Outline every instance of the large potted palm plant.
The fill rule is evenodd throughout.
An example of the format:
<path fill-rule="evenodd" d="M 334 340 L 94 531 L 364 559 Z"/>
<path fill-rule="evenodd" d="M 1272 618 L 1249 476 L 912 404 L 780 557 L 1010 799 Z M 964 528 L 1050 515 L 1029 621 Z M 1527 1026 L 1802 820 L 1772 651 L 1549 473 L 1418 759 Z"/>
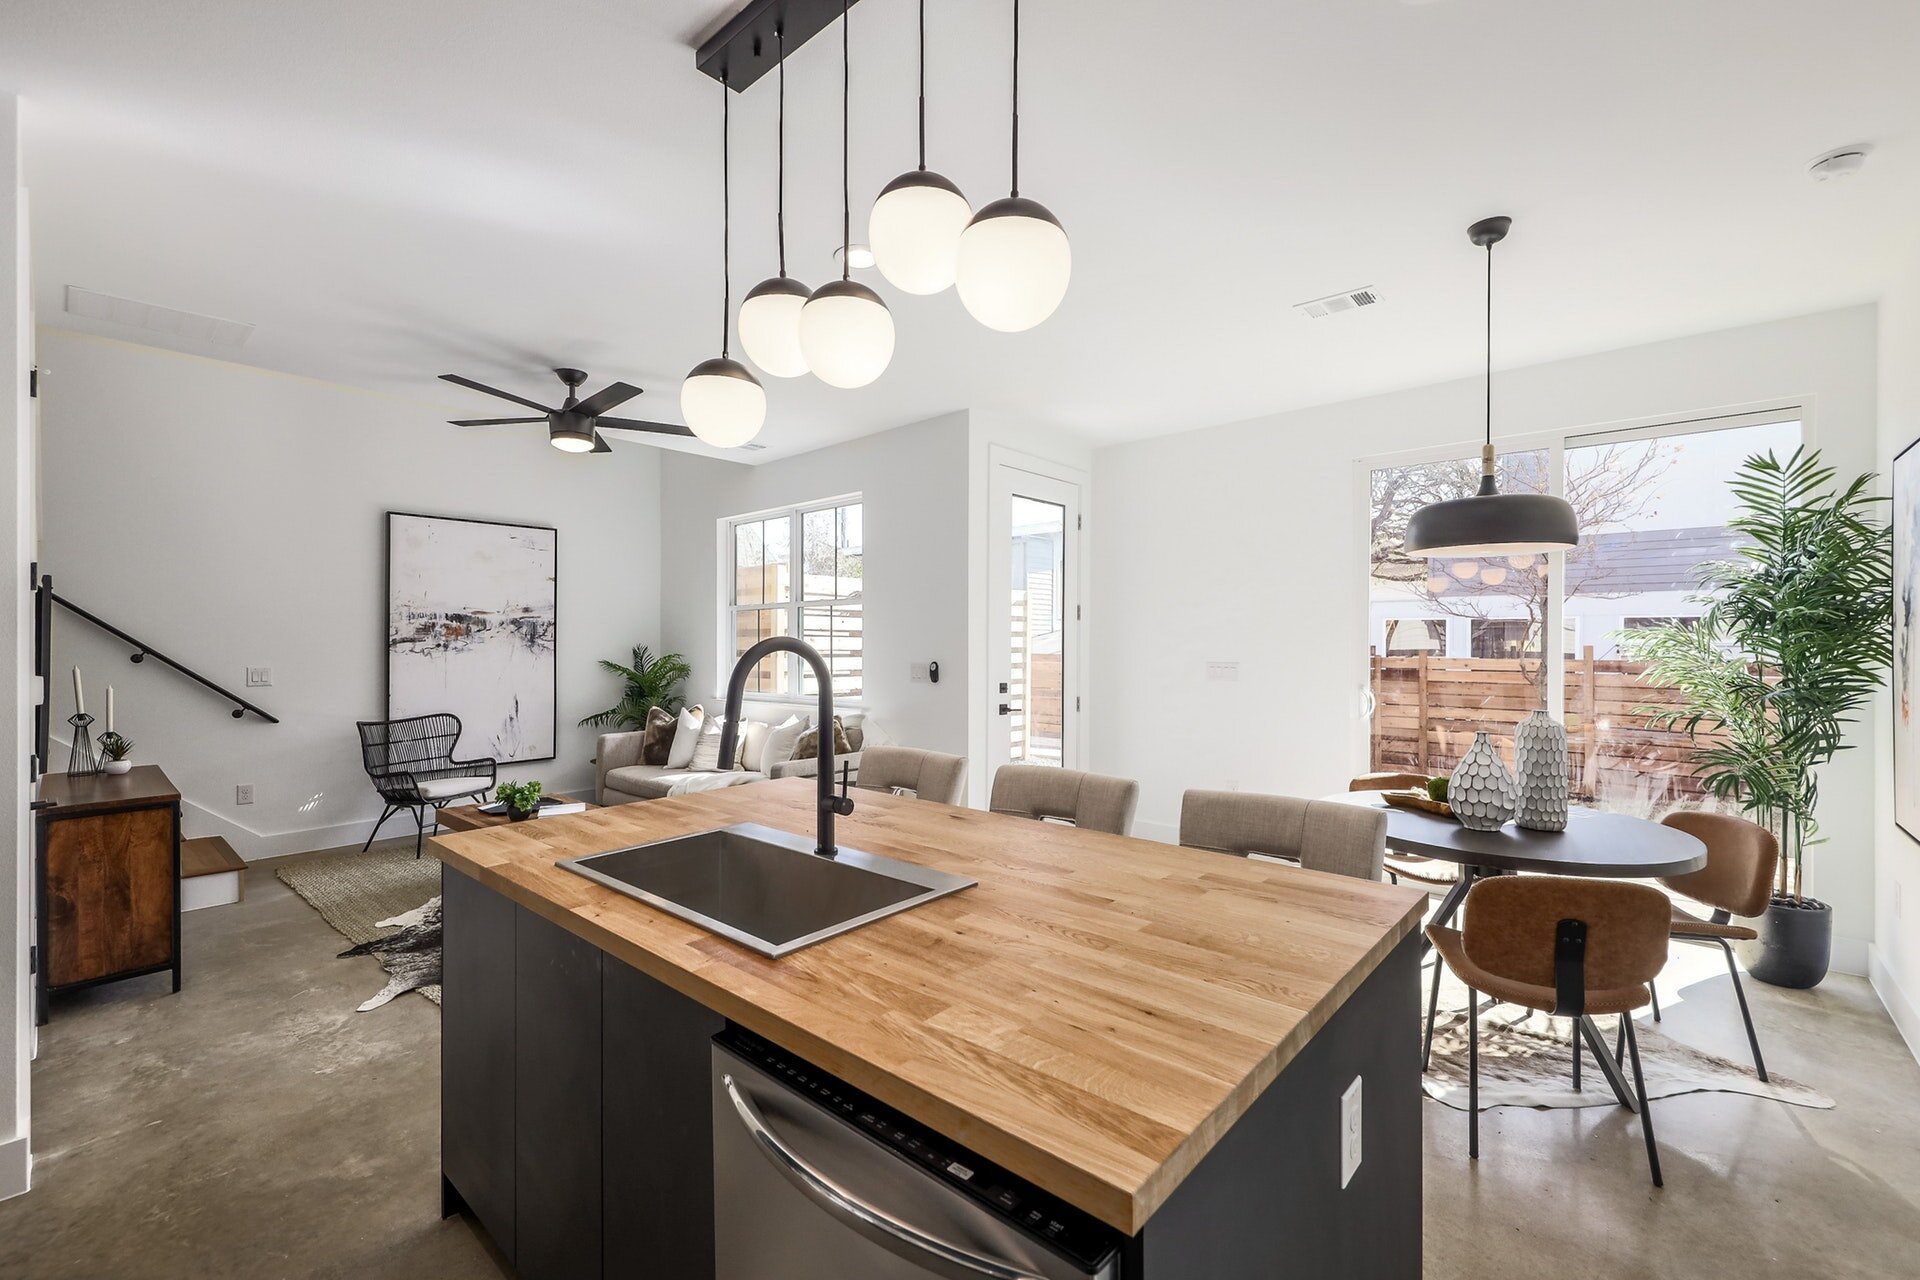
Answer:
<path fill-rule="evenodd" d="M 1746 958 L 1753 976 L 1777 985 L 1805 988 L 1819 984 L 1828 970 L 1832 928 L 1831 908 L 1804 892 L 1805 854 L 1821 841 L 1817 817 L 1820 771 L 1844 745 L 1842 734 L 1881 684 L 1891 660 L 1891 536 L 1877 519 L 1870 472 L 1837 490 L 1818 453 L 1801 449 L 1783 463 L 1771 453 L 1746 459 L 1730 484 L 1740 512 L 1728 525 L 1740 540 L 1737 559 L 1702 567 L 1704 615 L 1693 625 L 1666 625 L 1623 634 L 1622 646 L 1630 658 L 1646 663 L 1645 681 L 1677 687 L 1688 700 L 1679 709 L 1647 709 L 1654 725 L 1688 732 L 1698 775 L 1709 794 L 1734 802 L 1778 835 L 1783 855 L 1770 907 Z"/>
<path fill-rule="evenodd" d="M 680 688 L 692 673 L 690 665 L 678 652 L 655 657 L 646 646 L 635 646 L 631 652 L 631 665 L 601 659 L 600 666 L 609 673 L 621 677 L 623 684 L 620 699 L 613 707 L 582 719 L 579 723 L 587 727 L 643 729 L 651 708 L 659 707 L 670 714 L 677 713 L 683 704 Z"/>

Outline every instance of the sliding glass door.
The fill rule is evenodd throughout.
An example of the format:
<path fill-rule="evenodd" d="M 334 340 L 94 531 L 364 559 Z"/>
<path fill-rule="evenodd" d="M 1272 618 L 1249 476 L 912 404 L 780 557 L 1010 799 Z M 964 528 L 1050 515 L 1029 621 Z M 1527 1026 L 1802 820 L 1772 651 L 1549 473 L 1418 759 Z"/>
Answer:
<path fill-rule="evenodd" d="M 1565 555 L 1439 560 L 1406 557 L 1402 547 L 1406 519 L 1420 504 L 1472 492 L 1475 466 L 1463 459 L 1375 466 L 1370 471 L 1371 556 L 1368 640 L 1373 711 L 1368 768 L 1442 774 L 1452 769 L 1475 730 L 1486 729 L 1511 761 L 1513 725 L 1537 707 L 1561 717 L 1569 732 L 1571 785 L 1577 802 L 1650 816 L 1701 799 L 1685 733 L 1653 727 L 1650 709 L 1678 703 L 1677 691 L 1651 683 L 1619 647 L 1625 631 L 1699 617 L 1699 566 L 1737 554 L 1728 484 L 1744 457 L 1771 451 L 1784 458 L 1802 443 L 1798 412 L 1786 411 L 1567 438 L 1502 458 L 1502 490 L 1555 488 L 1573 504 L 1581 525 L 1581 546 Z"/>

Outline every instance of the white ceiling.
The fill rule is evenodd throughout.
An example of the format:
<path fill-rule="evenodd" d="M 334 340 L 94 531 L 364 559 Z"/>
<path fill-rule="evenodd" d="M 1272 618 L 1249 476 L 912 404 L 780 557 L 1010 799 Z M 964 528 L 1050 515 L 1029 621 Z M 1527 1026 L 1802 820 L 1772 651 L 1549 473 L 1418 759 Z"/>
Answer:
<path fill-rule="evenodd" d="M 1498 363 L 1519 364 L 1871 300 L 1920 235 L 1920 6 L 1909 0 L 1437 0 L 1218 0 L 1214 3 L 1029 1 L 1024 7 L 1023 192 L 1051 206 L 1073 238 L 1075 282 L 1057 316 L 1027 335 L 997 335 L 970 321 L 954 296 L 908 298 L 868 274 L 893 306 L 900 335 L 894 365 L 877 384 L 854 393 L 770 378 L 766 459 L 963 407 L 997 408 L 1110 442 L 1465 375 L 1480 364 L 1480 261 L 1463 228 L 1483 214 L 1512 213 L 1517 227 L 1498 255 Z M 242 361 L 418 398 L 424 417 L 482 415 L 496 403 L 432 381 L 454 371 L 547 399 L 554 363 L 647 386 L 632 414 L 676 418 L 678 380 L 718 343 L 718 86 L 693 70 L 692 47 L 733 9 L 704 0 L 347 0 L 294 6 L 247 0 L 7 0 L 0 86 L 24 95 L 39 307 L 47 323 L 159 341 L 60 314 L 65 284 L 257 324 Z M 935 0 L 930 9 L 931 160 L 979 204 L 1006 191 L 1007 0 Z M 832 30 L 794 55 L 789 68 L 789 260 L 811 284 L 830 277 L 838 234 L 838 40 Z M 913 156 L 913 2 L 869 0 L 853 9 L 855 216 Z M 735 298 L 772 269 L 772 79 L 735 100 Z M 1865 141 L 1876 148 L 1865 173 L 1846 183 L 1813 184 L 1804 168 L 1825 149 Z M 1382 307 L 1311 322 L 1289 304 L 1364 284 L 1382 292 Z"/>

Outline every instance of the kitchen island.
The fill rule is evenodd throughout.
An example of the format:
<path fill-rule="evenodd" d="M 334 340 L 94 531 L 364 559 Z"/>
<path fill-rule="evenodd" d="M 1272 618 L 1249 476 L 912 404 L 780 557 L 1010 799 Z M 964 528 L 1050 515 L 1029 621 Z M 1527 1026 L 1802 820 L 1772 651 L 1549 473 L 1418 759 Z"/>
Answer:
<path fill-rule="evenodd" d="M 840 843 L 976 880 L 976 886 L 774 960 L 559 867 L 562 860 L 743 822 L 804 834 L 815 825 L 813 780 L 790 779 L 435 838 L 444 866 L 443 1172 L 447 1211 L 471 1211 L 524 1277 L 648 1275 L 694 1280 L 714 1274 L 714 1161 L 713 1037 L 730 1024 L 959 1147 L 1116 1234 L 1122 1280 L 1220 1280 L 1287 1275 L 1414 1276 L 1420 1269 L 1419 893 L 1281 866 L 869 792 L 840 824 Z M 1342 1099 L 1360 1080 L 1360 1164 L 1342 1186 Z"/>

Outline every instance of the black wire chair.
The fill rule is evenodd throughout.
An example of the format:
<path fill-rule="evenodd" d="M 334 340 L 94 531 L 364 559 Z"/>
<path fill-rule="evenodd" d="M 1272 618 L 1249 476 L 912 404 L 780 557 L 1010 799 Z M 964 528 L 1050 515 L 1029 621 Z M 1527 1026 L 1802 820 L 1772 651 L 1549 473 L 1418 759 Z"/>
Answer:
<path fill-rule="evenodd" d="M 452 754 L 463 728 L 458 717 L 446 712 L 393 720 L 357 722 L 365 770 L 386 806 L 362 850 L 368 849 L 386 819 L 405 809 L 416 817 L 416 859 L 421 855 L 428 810 L 432 810 L 437 833 L 439 810 L 453 800 L 484 797 L 497 781 L 497 760 L 490 758 L 455 760 Z"/>

